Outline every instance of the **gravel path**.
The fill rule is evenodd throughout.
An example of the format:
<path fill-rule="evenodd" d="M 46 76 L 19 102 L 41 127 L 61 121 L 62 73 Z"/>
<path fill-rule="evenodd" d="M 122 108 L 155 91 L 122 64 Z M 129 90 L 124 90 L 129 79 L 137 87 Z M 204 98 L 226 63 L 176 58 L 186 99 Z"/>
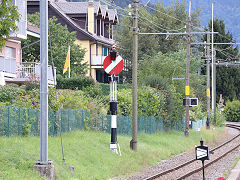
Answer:
<path fill-rule="evenodd" d="M 159 173 L 157 172 L 162 172 L 167 169 L 172 168 L 189 160 L 193 158 L 195 158 L 195 154 L 194 150 L 193 150 L 189 152 L 185 152 L 176 156 L 175 156 L 168 160 L 164 160 L 153 166 L 146 168 L 145 168 L 138 172 L 133 173 L 130 178 L 130 174 L 126 179 L 131 180 L 140 180 L 148 177 L 151 175 Z M 231 169 L 230 167 L 234 162 L 237 156 L 240 156 L 240 148 L 236 149 L 236 150 L 224 157 L 224 159 L 220 160 L 216 163 L 215 164 L 210 166 L 205 169 L 205 178 L 208 180 L 214 180 L 229 173 Z M 223 134 L 219 136 L 215 143 L 209 144 L 207 145 L 210 147 L 214 147 L 231 138 L 239 132 L 237 130 L 233 130 L 230 128 L 226 128 L 226 133 Z M 180 171 L 179 174 L 173 174 L 165 177 L 161 177 L 158 179 L 165 180 L 169 180 L 173 179 L 174 180 L 178 177 L 180 177 Z M 202 172 L 199 172 L 199 173 L 192 176 L 186 179 L 193 180 L 197 180 L 202 179 Z M 117 177 L 110 179 L 113 180 L 123 180 L 124 178 Z M 193 166 L 201 166 L 201 161 L 199 161 Z M 213 158 L 214 155 L 210 155 L 210 159 Z M 189 167 L 185 169 L 191 169 L 191 167 Z M 188 170 L 183 170 L 186 171 Z"/>

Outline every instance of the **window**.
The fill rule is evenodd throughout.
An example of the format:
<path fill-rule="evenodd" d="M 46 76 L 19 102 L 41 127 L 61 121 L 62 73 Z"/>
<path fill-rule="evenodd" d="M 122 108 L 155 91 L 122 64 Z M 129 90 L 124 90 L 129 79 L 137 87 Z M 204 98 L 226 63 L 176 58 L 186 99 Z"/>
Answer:
<path fill-rule="evenodd" d="M 6 59 L 16 59 L 16 49 L 11 47 L 6 47 L 5 49 L 5 53 Z"/>
<path fill-rule="evenodd" d="M 98 44 L 96 44 L 96 56 L 98 56 Z"/>
<path fill-rule="evenodd" d="M 108 48 L 104 46 L 102 46 L 102 56 L 107 56 L 108 55 L 107 50 Z"/>

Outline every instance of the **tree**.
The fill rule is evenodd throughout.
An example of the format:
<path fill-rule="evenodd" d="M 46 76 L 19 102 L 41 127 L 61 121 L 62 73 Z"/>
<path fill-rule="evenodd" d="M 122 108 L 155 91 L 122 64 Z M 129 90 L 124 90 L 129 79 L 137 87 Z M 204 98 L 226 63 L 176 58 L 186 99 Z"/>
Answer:
<path fill-rule="evenodd" d="M 184 111 L 182 104 L 182 100 L 185 95 L 185 86 L 186 80 L 177 80 L 173 82 L 172 77 L 177 78 L 185 78 L 186 69 L 185 71 L 186 63 L 186 50 L 183 49 L 176 52 L 171 52 L 164 54 L 160 52 L 156 56 L 151 57 L 151 62 L 147 59 L 143 60 L 139 67 L 139 85 L 149 85 L 154 88 L 158 89 L 165 94 L 166 98 L 166 105 L 165 114 L 162 115 L 167 117 L 166 118 L 170 124 L 177 122 L 182 116 Z M 191 57 L 190 78 L 190 87 L 191 97 L 198 97 L 201 102 L 206 101 L 205 90 L 204 77 L 197 74 L 197 72 L 201 64 L 199 64 L 197 57 Z"/>
<path fill-rule="evenodd" d="M 219 98 L 220 94 L 222 94 L 224 99 L 227 100 L 232 100 L 240 97 L 239 95 L 240 91 L 239 82 L 240 84 L 240 71 L 238 67 L 230 66 L 232 67 L 217 66 L 216 69 L 216 85 L 217 101 Z M 228 45 L 224 44 L 226 45 L 215 45 L 216 51 L 216 60 L 220 62 L 231 62 L 235 61 L 240 58 L 239 53 L 238 47 L 233 47 L 233 45 Z M 224 21 L 221 19 L 217 19 L 216 17 L 213 22 L 214 32 L 218 32 L 219 34 L 218 35 L 214 35 L 214 42 L 217 43 L 225 43 L 234 42 L 233 39 L 232 33 L 228 31 L 226 34 Z M 210 21 L 208 25 L 208 29 L 212 29 L 212 21 Z M 206 36 L 204 36 L 204 41 L 206 41 Z"/>
<path fill-rule="evenodd" d="M 56 24 L 58 18 L 54 17 L 49 19 L 49 26 L 52 49 L 52 52 L 54 64 L 57 69 L 57 74 L 64 76 L 63 75 L 63 70 L 69 45 L 70 45 L 71 51 L 70 56 L 70 60 L 71 74 L 74 75 L 85 75 L 86 73 L 87 68 L 87 64 L 82 62 L 86 51 L 85 49 L 82 49 L 80 45 L 75 44 L 76 38 L 76 32 L 72 32 L 70 33 L 67 28 L 67 26 L 62 26 L 60 23 Z M 26 62 L 39 62 L 40 60 L 40 43 L 37 43 L 33 45 L 28 47 L 29 44 L 38 40 L 37 38 L 33 37 L 28 37 L 28 39 L 22 42 L 22 46 L 27 48 L 23 48 L 23 60 Z M 36 14 L 28 15 L 28 21 L 40 27 L 40 15 L 41 14 L 37 13 Z M 51 57 L 50 54 L 50 46 L 49 49 L 49 58 Z M 49 61 L 49 64 L 51 64 L 51 61 Z"/>
<path fill-rule="evenodd" d="M 164 7 L 163 3 L 158 2 L 151 7 L 139 7 L 139 22 L 138 24 L 140 33 L 141 32 L 185 32 L 186 30 L 185 26 L 186 24 L 187 15 L 184 2 L 178 2 L 168 7 Z M 163 35 L 139 35 L 139 52 L 139 64 L 144 60 L 148 59 L 148 60 L 159 52 L 165 53 L 177 51 L 183 47 L 186 47 L 186 41 L 183 37 L 183 35 L 178 36 L 172 35 L 167 38 Z M 118 51 L 121 56 L 125 59 L 129 61 L 126 73 L 127 79 L 131 79 L 131 75 L 132 47 L 132 38 L 133 30 L 132 26 L 133 22 L 133 18 L 129 16 L 121 16 L 119 26 L 116 28 L 114 37 L 115 37 L 118 44 Z M 200 10 L 196 10 L 196 11 L 192 13 L 192 24 L 196 26 L 199 25 L 199 16 Z M 131 9 L 125 9 L 126 13 L 130 11 L 133 13 Z"/>
<path fill-rule="evenodd" d="M 0 52 L 5 43 L 5 38 L 8 38 L 11 32 L 12 32 L 18 29 L 17 28 L 16 22 L 20 20 L 20 15 L 17 10 L 17 7 L 10 2 L 12 1 L 7 0 L 4 0 L 0 1 L 0 20 L 1 18 L 0 25 Z"/>

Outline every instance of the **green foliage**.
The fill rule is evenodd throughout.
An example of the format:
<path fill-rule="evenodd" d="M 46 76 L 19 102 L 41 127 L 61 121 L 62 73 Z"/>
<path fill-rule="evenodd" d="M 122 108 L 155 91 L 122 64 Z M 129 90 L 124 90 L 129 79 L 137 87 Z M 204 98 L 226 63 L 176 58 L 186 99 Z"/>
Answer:
<path fill-rule="evenodd" d="M 57 89 L 66 89 L 79 90 L 83 90 L 83 89 L 88 87 L 89 86 L 95 85 L 94 84 L 94 82 L 92 78 L 83 76 L 78 76 L 77 78 L 77 76 L 69 78 L 64 78 L 60 75 L 58 75 L 57 78 Z"/>
<path fill-rule="evenodd" d="M 18 87 L 17 88 L 11 85 L 7 85 L 5 86 L 0 86 L 0 102 L 9 103 L 14 103 L 16 99 L 17 96 L 20 95 L 24 94 L 24 90 Z"/>
<path fill-rule="evenodd" d="M 225 107 L 224 110 L 224 114 L 226 118 L 226 121 L 235 122 L 239 122 L 240 120 L 240 101 L 236 100 L 235 100 L 231 102 L 229 101 L 227 102 Z"/>
<path fill-rule="evenodd" d="M 25 136 L 25 137 L 30 135 L 31 127 L 32 125 L 35 121 L 35 119 L 33 118 L 29 121 L 26 120 L 22 126 L 22 135 Z M 26 117 L 25 117 L 25 119 L 29 119 Z M 29 115 L 26 114 L 27 117 Z"/>
<path fill-rule="evenodd" d="M 173 29 L 184 29 L 185 24 L 187 16 L 184 2 L 178 2 L 168 7 L 164 7 L 163 3 L 159 1 L 156 5 L 155 3 L 153 7 L 154 10 L 143 7 L 143 6 L 139 8 L 139 21 L 138 25 L 141 32 L 169 32 Z M 186 41 L 182 35 L 178 36 L 169 36 L 168 40 L 165 35 L 141 35 L 138 37 L 139 47 L 138 52 L 139 62 L 145 61 L 150 62 L 153 56 L 160 52 L 164 53 L 177 51 L 183 47 L 185 48 Z M 133 28 L 128 27 L 132 27 L 133 21 L 132 17 L 126 16 L 122 16 L 120 19 L 120 24 L 116 29 L 114 37 L 115 37 L 118 43 L 119 47 L 118 51 L 121 56 L 128 61 L 132 61 L 132 45 L 133 39 L 132 41 Z M 192 13 L 192 25 L 199 25 L 199 12 L 201 11 L 197 10 Z M 131 63 L 127 63 L 127 69 L 128 69 L 125 73 L 127 81 L 131 81 L 131 77 L 132 71 Z M 167 14 L 178 19 L 170 18 L 163 14 Z M 125 8 L 126 13 L 133 10 Z"/>
<path fill-rule="evenodd" d="M 164 105 L 165 105 L 165 99 L 162 93 L 152 88 L 148 87 L 143 87 L 138 89 L 138 116 L 150 116 L 161 117 Z M 131 116 L 132 114 L 132 90 L 130 89 L 122 89 L 118 91 L 118 114 L 120 115 L 127 116 Z"/>
<path fill-rule="evenodd" d="M 11 32 L 12 32 L 18 29 L 16 22 L 20 20 L 20 15 L 17 9 L 17 6 L 13 5 L 11 0 L 2 0 L 0 3 L 0 20 L 1 18 L 0 25 L 0 52 L 5 43 L 5 38 L 8 38 Z"/>
<path fill-rule="evenodd" d="M 29 91 L 36 89 L 40 89 L 40 84 L 32 83 L 30 82 L 26 84 L 25 88 L 28 92 Z"/>
<path fill-rule="evenodd" d="M 67 26 L 63 26 L 59 23 L 57 23 L 57 19 L 58 18 L 54 17 L 49 19 L 49 26 L 51 41 L 52 48 L 52 52 L 54 64 L 57 70 L 57 74 L 61 75 L 62 76 L 67 76 L 68 72 L 63 75 L 63 70 L 67 54 L 68 48 L 69 45 L 71 49 L 70 58 L 70 60 L 71 74 L 77 76 L 81 75 L 85 75 L 87 70 L 87 64 L 83 62 L 83 60 L 86 50 L 80 47 L 82 46 L 75 44 L 76 39 L 77 40 L 76 36 L 76 32 L 72 32 L 70 33 L 67 28 Z M 23 49 L 23 60 L 26 62 L 39 62 L 40 60 L 40 43 L 38 43 Z M 28 21 L 40 27 L 40 15 L 41 14 L 37 13 L 36 14 L 28 15 Z M 22 41 L 22 46 L 26 46 L 33 42 L 37 40 L 39 40 L 33 37 L 28 37 L 28 39 Z M 49 64 L 51 64 L 50 58 L 51 56 L 49 50 Z"/>
<path fill-rule="evenodd" d="M 177 52 L 163 54 L 160 52 L 156 55 L 152 57 L 150 61 L 146 59 L 140 64 L 139 69 L 139 83 L 145 85 L 149 85 L 154 88 L 156 88 L 163 92 L 165 96 L 166 100 L 166 104 L 163 115 L 165 119 L 170 125 L 174 125 L 178 120 L 182 118 L 184 111 L 182 104 L 182 100 L 185 95 L 185 89 L 184 91 L 185 84 L 185 80 L 178 80 L 172 81 L 172 78 L 184 78 L 186 73 L 185 71 L 186 67 L 186 50 L 180 50 Z M 191 97 L 198 97 L 200 101 L 204 104 L 205 99 L 205 86 L 204 82 L 206 80 L 202 77 L 197 75 L 197 71 L 202 65 L 198 63 L 197 58 L 192 57 L 190 67 L 190 89 Z"/>
<path fill-rule="evenodd" d="M 149 59 L 144 59 L 142 63 L 139 66 L 139 81 L 141 84 L 145 84 L 149 82 L 147 81 L 152 81 L 150 85 L 152 86 L 156 80 L 162 88 L 166 87 L 166 86 L 174 83 L 174 85 L 176 88 L 177 92 L 183 95 L 184 95 L 185 80 L 180 80 L 172 81 L 172 77 L 185 78 L 186 60 L 186 50 L 180 50 L 176 52 L 170 52 L 166 54 L 164 54 L 160 52 L 151 58 L 151 61 L 147 60 Z M 202 82 L 202 78 L 196 74 L 197 70 L 201 67 L 201 63 L 200 65 L 196 57 L 192 57 L 191 59 L 190 70 L 191 75 L 190 83 L 191 91 L 193 94 L 198 87 L 199 89 L 199 85 L 203 84 Z M 155 86 L 152 87 L 156 87 L 156 84 Z"/>
<path fill-rule="evenodd" d="M 221 126 L 225 126 L 226 119 L 224 113 L 220 108 L 216 108 L 216 126 L 221 127 Z"/>
<path fill-rule="evenodd" d="M 163 94 L 165 98 L 165 105 L 163 109 L 162 115 L 164 118 L 167 125 L 172 126 L 182 118 L 183 114 L 182 97 L 181 93 L 177 92 L 175 87 L 173 85 L 169 85 L 169 84 L 166 79 L 165 79 L 157 74 L 153 74 L 146 77 L 142 80 L 142 83 L 145 85 L 149 85 L 154 88 L 155 88 Z"/>
<path fill-rule="evenodd" d="M 190 120 L 193 121 L 203 120 L 206 119 L 206 114 L 208 113 L 204 112 L 203 113 L 202 107 L 204 106 L 200 103 L 199 102 L 198 106 L 194 106 L 190 108 L 189 117 Z"/>
<path fill-rule="evenodd" d="M 108 96 L 110 93 L 110 84 L 99 83 L 100 87 L 101 85 L 103 95 Z M 130 84 L 117 84 L 117 88 L 118 90 L 123 89 L 128 89 L 132 88 L 132 85 Z"/>

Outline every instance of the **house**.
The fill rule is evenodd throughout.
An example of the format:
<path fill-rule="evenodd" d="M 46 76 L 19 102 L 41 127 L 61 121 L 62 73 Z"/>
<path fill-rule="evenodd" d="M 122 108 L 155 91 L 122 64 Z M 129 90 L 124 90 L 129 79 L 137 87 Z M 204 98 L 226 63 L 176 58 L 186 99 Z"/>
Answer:
<path fill-rule="evenodd" d="M 91 77 L 96 81 L 101 82 L 107 82 L 107 78 L 108 76 L 105 72 L 103 68 L 103 62 L 104 58 L 108 55 L 110 49 L 115 42 L 113 39 L 113 26 L 118 23 L 118 18 L 116 10 L 112 9 L 108 9 L 108 5 L 103 5 L 99 2 L 94 2 L 90 0 L 87 2 L 68 2 L 64 0 L 49 0 L 49 7 L 48 12 L 50 18 L 54 16 L 58 19 L 57 23 L 61 23 L 63 26 L 67 25 L 69 32 L 76 31 L 77 37 L 77 41 L 74 43 L 81 45 L 81 47 L 86 49 L 86 53 L 84 59 L 89 65 L 89 69 L 87 75 Z M 27 12 L 31 14 L 34 13 L 39 12 L 39 0 L 27 0 Z"/>
<path fill-rule="evenodd" d="M 18 7 L 18 10 L 21 16 L 19 22 L 17 22 L 18 30 L 10 34 L 10 37 L 6 38 L 6 42 L 0 53 L 0 85 L 4 85 L 10 83 L 22 84 L 27 82 L 32 74 L 36 74 L 36 76 L 40 77 L 40 65 L 33 62 L 24 63 L 22 59 L 22 55 L 21 40 L 27 39 L 28 36 L 32 36 L 40 38 L 40 29 L 36 26 L 28 22 L 27 21 L 27 5 L 26 0 L 14 0 L 11 2 Z M 49 83 L 53 84 L 53 79 L 51 67 L 49 67 Z"/>

